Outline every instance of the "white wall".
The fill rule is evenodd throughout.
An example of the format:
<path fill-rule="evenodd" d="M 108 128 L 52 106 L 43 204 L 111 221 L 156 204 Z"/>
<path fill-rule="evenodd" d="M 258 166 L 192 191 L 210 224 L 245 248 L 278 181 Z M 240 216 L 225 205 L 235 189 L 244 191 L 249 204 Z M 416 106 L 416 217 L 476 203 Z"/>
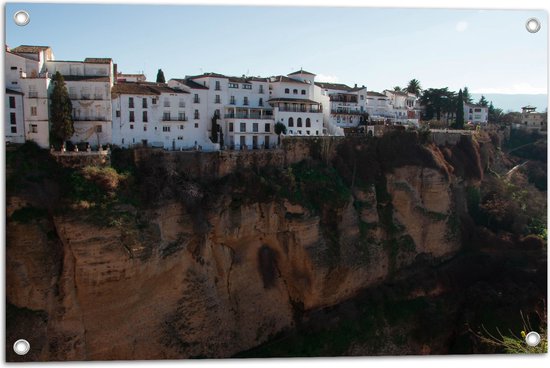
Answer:
<path fill-rule="evenodd" d="M 6 142 L 17 143 L 24 143 L 25 141 L 23 98 L 22 95 L 7 92 L 5 98 L 5 136 Z M 12 102 L 12 106 L 10 106 L 10 99 Z"/>

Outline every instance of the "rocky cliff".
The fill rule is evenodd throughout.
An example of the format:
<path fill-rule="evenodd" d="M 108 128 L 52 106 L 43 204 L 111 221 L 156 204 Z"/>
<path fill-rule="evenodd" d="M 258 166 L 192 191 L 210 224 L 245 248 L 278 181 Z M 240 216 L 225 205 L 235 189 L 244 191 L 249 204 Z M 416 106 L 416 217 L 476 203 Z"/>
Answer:
<path fill-rule="evenodd" d="M 312 144 L 309 159 L 295 164 L 281 163 L 280 167 L 251 170 L 241 167 L 226 175 L 204 182 L 172 167 L 168 170 L 158 161 L 141 163 L 135 170 L 150 176 L 136 180 L 131 190 L 139 193 L 141 203 L 116 203 L 103 213 L 78 206 L 38 210 L 40 203 L 32 186 L 8 190 L 7 213 L 7 293 L 9 321 L 8 337 L 28 338 L 32 346 L 31 353 L 23 358 L 8 354 L 9 360 L 86 360 L 226 357 L 262 344 L 281 331 L 291 329 L 303 313 L 340 303 L 356 295 L 359 291 L 388 279 L 393 273 L 421 259 L 436 263 L 449 258 L 460 249 L 460 217 L 467 209 L 462 197 L 464 181 L 480 180 L 474 175 L 458 176 L 453 171 L 458 164 L 436 146 L 419 143 L 417 135 L 406 138 L 412 142 L 388 153 L 372 142 L 344 141 L 325 152 Z M 476 154 L 478 146 L 470 141 L 468 148 Z"/>

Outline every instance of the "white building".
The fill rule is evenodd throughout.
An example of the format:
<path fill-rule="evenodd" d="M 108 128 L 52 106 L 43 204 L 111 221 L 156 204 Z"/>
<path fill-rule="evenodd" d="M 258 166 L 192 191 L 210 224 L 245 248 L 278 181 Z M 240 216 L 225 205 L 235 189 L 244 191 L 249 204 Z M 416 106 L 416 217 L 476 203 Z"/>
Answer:
<path fill-rule="evenodd" d="M 51 49 L 47 46 L 33 46 L 24 45 L 11 49 L 6 49 L 5 56 L 5 80 L 6 88 L 23 93 L 23 101 L 24 131 L 25 139 L 36 142 L 41 148 L 49 148 L 49 126 L 48 103 L 48 93 L 50 82 L 50 77 L 44 67 L 46 60 L 54 57 Z"/>
<path fill-rule="evenodd" d="M 286 126 L 288 135 L 311 136 L 318 136 L 326 134 L 326 130 L 323 123 L 323 107 L 322 102 L 313 100 L 315 97 L 315 83 L 314 85 L 315 74 L 302 70 L 291 73 L 286 76 L 281 75 L 269 78 L 270 96 L 269 103 L 273 108 L 273 114 L 275 119 L 275 123 L 280 122 Z"/>
<path fill-rule="evenodd" d="M 24 143 L 25 141 L 24 119 L 23 104 L 23 99 L 24 93 L 7 88 L 6 88 L 5 111 L 5 141 L 11 143 Z"/>
<path fill-rule="evenodd" d="M 269 94 L 269 84 L 267 78 L 253 77 L 239 77 L 227 76 L 216 73 L 206 73 L 201 75 L 187 77 L 207 89 L 206 103 L 209 120 L 207 131 L 211 136 L 212 118 L 216 120 L 221 129 L 221 133 L 218 137 L 218 143 L 223 139 L 223 145 L 232 149 L 249 149 L 272 148 L 276 143 L 276 136 L 274 130 L 274 119 L 272 107 L 268 104 Z"/>
<path fill-rule="evenodd" d="M 388 97 L 391 108 L 391 112 L 394 116 L 393 117 L 392 122 L 403 125 L 410 124 L 418 126 L 420 115 L 420 109 L 417 98 L 415 94 L 406 92 L 385 90 L 384 94 Z"/>
<path fill-rule="evenodd" d="M 372 91 L 368 91 L 366 97 L 367 101 L 366 106 L 367 113 L 369 114 L 369 121 L 383 121 L 390 120 L 395 118 L 392 107 L 390 103 L 390 99 L 384 94 L 377 92 Z"/>
<path fill-rule="evenodd" d="M 356 84 L 353 88 L 343 84 L 321 82 L 316 82 L 315 85 L 321 89 L 321 94 L 329 96 L 329 108 L 324 108 L 324 114 L 329 124 L 333 124 L 342 128 L 349 128 L 356 127 L 361 123 L 367 122 L 367 90 L 365 86 L 359 87 Z"/>
<path fill-rule="evenodd" d="M 479 105 L 464 103 L 464 118 L 465 122 L 470 122 L 474 124 L 487 124 L 488 120 L 488 107 L 486 107 Z"/>
<path fill-rule="evenodd" d="M 70 61 L 46 60 L 45 67 L 51 77 L 57 72 L 63 75 L 68 93 L 72 103 L 74 127 L 75 132 L 70 141 L 74 143 L 87 143 L 94 147 L 112 143 L 112 126 L 111 89 L 114 83 L 113 63 L 110 58 L 87 58 L 83 61 Z"/>

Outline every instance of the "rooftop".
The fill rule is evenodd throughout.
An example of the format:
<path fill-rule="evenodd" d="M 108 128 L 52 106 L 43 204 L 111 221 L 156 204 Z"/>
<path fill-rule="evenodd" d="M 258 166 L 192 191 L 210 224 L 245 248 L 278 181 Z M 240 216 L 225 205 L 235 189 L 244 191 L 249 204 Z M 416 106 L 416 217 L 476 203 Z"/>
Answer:
<path fill-rule="evenodd" d="M 284 82 L 289 83 L 304 84 L 308 85 L 308 83 L 298 80 L 290 78 L 285 76 L 280 75 L 278 76 L 274 76 L 269 78 L 270 81 L 273 82 Z"/>
<path fill-rule="evenodd" d="M 299 69 L 301 70 L 297 71 L 287 74 L 289 75 L 306 74 L 315 76 L 315 74 L 304 70 L 303 69 Z"/>
<path fill-rule="evenodd" d="M 170 79 L 173 80 L 185 85 L 192 89 L 207 89 L 209 88 L 205 86 L 196 82 L 189 78 L 181 79 L 175 78 Z"/>
<path fill-rule="evenodd" d="M 51 49 L 50 48 L 49 46 L 27 45 L 21 45 L 13 49 L 11 49 L 11 52 L 18 53 L 38 53 L 47 49 Z"/>
<path fill-rule="evenodd" d="M 367 91 L 367 96 L 385 97 L 387 97 L 386 95 L 378 92 L 372 91 Z"/>
<path fill-rule="evenodd" d="M 150 82 L 122 82 L 114 85 L 111 90 L 111 93 L 113 97 L 124 94 L 129 95 L 159 95 L 162 93 L 187 93 L 187 92 L 180 90 L 168 87 L 166 84 Z"/>
<path fill-rule="evenodd" d="M 68 82 L 77 81 L 98 82 L 110 82 L 110 77 L 108 76 L 81 76 L 67 75 L 63 75 L 64 80 Z"/>
<path fill-rule="evenodd" d="M 24 93 L 7 88 L 6 89 L 6 94 L 11 94 L 24 95 Z"/>
<path fill-rule="evenodd" d="M 344 84 L 335 83 L 321 82 L 315 82 L 315 85 L 325 89 L 330 89 L 346 91 L 350 91 L 353 89 L 352 88 Z"/>
<path fill-rule="evenodd" d="M 85 58 L 84 61 L 86 63 L 106 64 L 110 64 L 112 61 L 112 59 L 110 58 Z"/>

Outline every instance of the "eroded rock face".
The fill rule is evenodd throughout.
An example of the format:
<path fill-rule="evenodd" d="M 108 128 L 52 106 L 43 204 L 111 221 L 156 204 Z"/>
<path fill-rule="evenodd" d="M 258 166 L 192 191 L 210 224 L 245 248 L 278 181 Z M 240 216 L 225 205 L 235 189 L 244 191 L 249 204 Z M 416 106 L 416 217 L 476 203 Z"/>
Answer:
<path fill-rule="evenodd" d="M 332 214 L 336 228 L 327 229 L 325 214 L 315 214 L 300 205 L 284 199 L 231 206 L 231 198 L 222 198 L 216 208 L 206 209 L 198 224 L 194 210 L 174 201 L 164 203 L 158 208 L 142 215 L 146 220 L 142 227 L 122 223 L 109 227 L 96 225 L 68 215 L 52 219 L 59 248 L 58 253 L 50 252 L 52 242 L 38 224 L 10 224 L 8 228 L 8 302 L 18 307 L 44 311 L 47 315 L 46 343 L 37 360 L 53 360 L 151 359 L 201 357 L 226 357 L 261 344 L 279 331 L 294 326 L 296 314 L 302 311 L 333 305 L 351 297 L 359 290 L 384 280 L 394 267 L 403 267 L 412 263 L 419 254 L 442 258 L 458 250 L 458 242 L 451 235 L 449 219 L 453 212 L 450 180 L 434 169 L 406 165 L 386 175 L 386 191 L 390 195 L 393 208 L 392 218 L 400 233 L 390 234 L 381 226 L 378 202 L 374 188 L 354 189 L 347 204 Z M 407 247 L 391 248 L 391 239 L 403 237 L 409 235 Z"/>

